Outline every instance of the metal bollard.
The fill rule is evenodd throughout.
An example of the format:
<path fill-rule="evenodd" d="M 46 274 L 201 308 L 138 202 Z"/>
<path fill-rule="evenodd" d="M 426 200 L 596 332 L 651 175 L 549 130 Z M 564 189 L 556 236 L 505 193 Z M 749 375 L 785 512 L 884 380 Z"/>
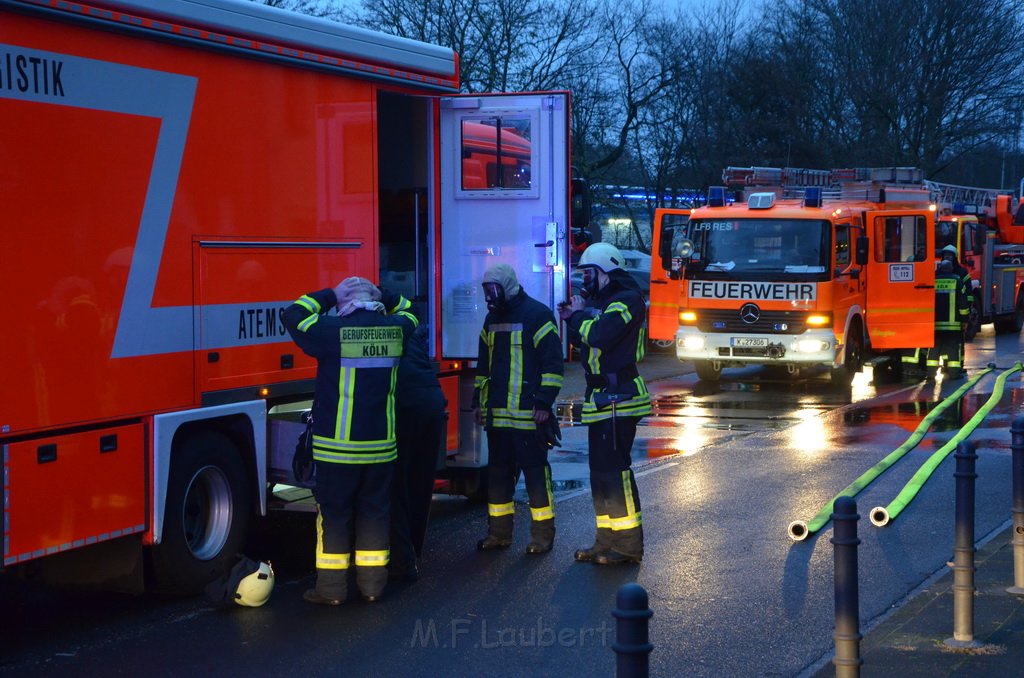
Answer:
<path fill-rule="evenodd" d="M 857 678 L 863 661 L 859 655 L 859 643 L 862 637 L 859 631 L 859 595 L 857 549 L 860 541 L 857 535 L 857 523 L 859 519 L 855 499 L 845 496 L 834 501 L 831 518 L 834 524 L 834 533 L 830 541 L 834 546 L 835 628 L 833 635 L 835 646 L 834 664 L 837 678 Z"/>
<path fill-rule="evenodd" d="M 648 605 L 648 594 L 643 587 L 635 583 L 630 583 L 619 587 L 616 598 L 616 608 L 611 612 L 617 620 L 616 627 L 616 641 L 611 647 L 617 655 L 616 662 L 616 677 L 621 678 L 646 678 L 649 674 L 649 654 L 653 648 L 648 635 L 648 623 L 653 614 Z"/>
<path fill-rule="evenodd" d="M 1024 416 L 1017 416 L 1011 424 L 1012 473 L 1012 544 L 1014 568 L 1014 585 L 1006 590 L 1014 594 L 1024 594 Z"/>
<path fill-rule="evenodd" d="M 954 636 L 943 641 L 946 646 L 959 649 L 980 647 L 981 643 L 974 640 L 973 619 L 974 574 L 976 569 L 974 564 L 975 500 L 975 462 L 977 458 L 974 444 L 966 441 L 958 444 L 955 456 L 956 461 L 955 480 L 955 534 L 953 576 Z"/>

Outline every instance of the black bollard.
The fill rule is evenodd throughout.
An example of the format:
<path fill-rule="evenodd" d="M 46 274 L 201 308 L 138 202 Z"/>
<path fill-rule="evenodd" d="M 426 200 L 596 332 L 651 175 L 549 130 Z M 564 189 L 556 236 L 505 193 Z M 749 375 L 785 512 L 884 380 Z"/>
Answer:
<path fill-rule="evenodd" d="M 1006 590 L 1014 594 L 1024 594 L 1024 416 L 1018 416 L 1013 421 L 1011 427 L 1012 473 L 1012 544 L 1014 568 L 1014 585 Z"/>
<path fill-rule="evenodd" d="M 974 444 L 966 441 L 958 444 L 956 453 L 955 488 L 955 533 L 953 575 L 954 636 L 945 640 L 945 645 L 959 649 L 979 647 L 980 643 L 974 640 L 973 621 L 974 569 L 975 498 L 975 462 L 977 458 Z"/>
<path fill-rule="evenodd" d="M 649 654 L 653 648 L 648 636 L 648 623 L 653 613 L 648 606 L 648 594 L 643 587 L 635 583 L 631 583 L 620 586 L 616 598 L 616 608 L 612 613 L 616 620 L 616 642 L 611 647 L 617 655 L 616 662 L 616 674 L 618 678 L 646 678 L 649 674 Z"/>
<path fill-rule="evenodd" d="M 859 655 L 859 643 L 862 637 L 859 631 L 859 594 L 857 548 L 860 542 L 857 533 L 858 514 L 855 499 L 845 496 L 834 501 L 831 519 L 835 525 L 831 542 L 834 546 L 835 627 L 833 635 L 835 646 L 834 664 L 837 678 L 856 678 L 863 662 Z"/>

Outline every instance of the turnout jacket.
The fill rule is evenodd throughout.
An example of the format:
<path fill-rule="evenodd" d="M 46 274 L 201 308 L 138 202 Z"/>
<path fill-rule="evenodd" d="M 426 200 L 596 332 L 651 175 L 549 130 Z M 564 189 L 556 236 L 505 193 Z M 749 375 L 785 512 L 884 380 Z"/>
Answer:
<path fill-rule="evenodd" d="M 528 296 L 521 288 L 499 313 L 489 312 L 485 318 L 478 345 L 478 362 L 473 402 L 484 410 L 487 428 L 506 428 L 522 430 L 536 430 L 533 414 L 534 409 L 546 410 L 551 408 L 564 380 L 562 347 L 552 311 L 542 303 Z"/>
<path fill-rule="evenodd" d="M 972 299 L 970 288 L 970 276 L 964 277 L 954 273 L 937 273 L 935 282 L 936 302 L 935 327 L 936 331 L 960 331 L 963 323 L 968 320 Z"/>
<path fill-rule="evenodd" d="M 567 321 L 570 342 L 579 348 L 587 382 L 587 394 L 582 410 L 582 423 L 588 424 L 613 417 L 612 401 L 615 401 L 615 415 L 625 417 L 642 417 L 652 412 L 651 401 L 645 382 L 636 369 L 636 363 L 644 358 L 646 347 L 646 304 L 636 284 L 628 274 L 620 270 L 613 270 L 609 275 L 611 280 L 596 296 L 587 300 L 585 308 L 572 314 Z"/>
<path fill-rule="evenodd" d="M 344 317 L 326 314 L 338 304 L 333 288 L 305 294 L 284 310 L 284 324 L 296 344 L 307 354 L 317 359 L 317 367 L 313 413 L 313 458 L 320 462 L 348 464 L 366 464 L 390 462 L 396 459 L 395 402 L 394 396 L 398 366 L 406 339 L 417 326 L 417 319 L 409 310 L 412 304 L 401 295 L 384 293 L 382 300 L 390 316 L 361 308 Z"/>

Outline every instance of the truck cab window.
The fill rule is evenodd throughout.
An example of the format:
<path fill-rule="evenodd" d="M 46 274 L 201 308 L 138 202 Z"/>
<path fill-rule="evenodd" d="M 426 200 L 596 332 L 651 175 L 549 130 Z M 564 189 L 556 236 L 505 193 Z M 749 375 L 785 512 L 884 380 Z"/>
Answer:
<path fill-rule="evenodd" d="M 876 262 L 916 262 L 925 261 L 927 257 L 926 246 L 926 220 L 923 216 L 905 215 L 897 216 L 876 217 L 875 222 L 874 254 Z"/>

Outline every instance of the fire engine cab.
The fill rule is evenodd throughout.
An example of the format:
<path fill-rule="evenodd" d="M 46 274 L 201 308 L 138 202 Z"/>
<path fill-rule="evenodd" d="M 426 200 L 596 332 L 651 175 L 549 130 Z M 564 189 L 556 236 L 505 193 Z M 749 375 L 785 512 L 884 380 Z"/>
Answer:
<path fill-rule="evenodd" d="M 726 186 L 709 188 L 707 205 L 690 211 L 685 220 L 686 237 L 677 254 L 680 263 L 671 272 L 679 281 L 679 325 L 676 335 L 677 358 L 694 362 L 700 379 L 718 381 L 724 368 L 755 364 L 784 366 L 790 373 L 815 365 L 826 365 L 834 381 L 846 385 L 861 368 L 869 351 L 881 353 L 934 345 L 934 212 L 918 170 L 903 168 L 820 170 L 728 167 L 722 175 Z M 665 209 L 657 228 L 679 228 L 683 216 Z"/>
<path fill-rule="evenodd" d="M 281 499 L 274 486 L 295 484 L 289 462 L 312 394 L 316 363 L 294 347 L 281 322 L 282 309 L 301 295 L 358 274 L 402 293 L 418 307 L 448 402 L 448 442 L 437 454 L 457 491 L 472 492 L 486 463 L 486 450 L 468 408 L 478 337 L 486 311 L 480 283 L 485 268 L 500 262 L 513 265 L 526 292 L 552 307 L 567 296 L 570 178 L 567 92 L 459 96 L 458 56 L 449 49 L 236 0 L 0 0 L 0 243 L 7 328 L 0 336 L 0 351 L 6 357 L 0 411 L 4 482 L 3 568 L 83 567 L 70 556 L 102 548 L 141 554 L 160 587 L 177 592 L 199 591 L 241 548 L 250 519 Z"/>

